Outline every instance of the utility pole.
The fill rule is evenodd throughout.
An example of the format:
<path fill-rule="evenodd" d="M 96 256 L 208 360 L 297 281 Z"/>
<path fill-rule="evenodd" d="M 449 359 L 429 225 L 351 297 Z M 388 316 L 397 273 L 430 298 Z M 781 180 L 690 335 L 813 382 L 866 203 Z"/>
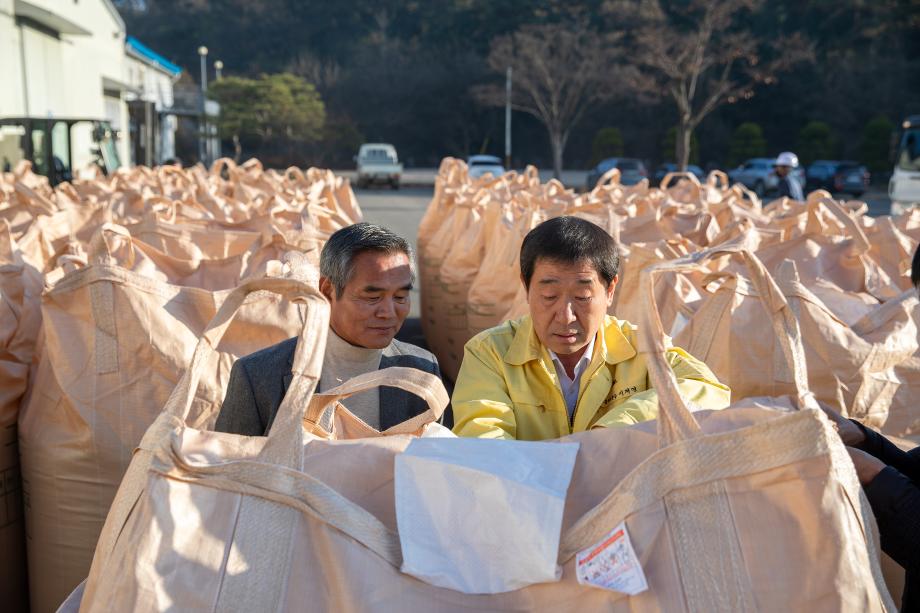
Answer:
<path fill-rule="evenodd" d="M 512 68 L 508 66 L 506 76 L 506 98 L 505 121 L 505 170 L 511 170 L 511 155 L 512 151 L 511 130 L 511 106 L 512 84 Z"/>
<path fill-rule="evenodd" d="M 206 64 L 208 52 L 208 48 L 202 45 L 198 49 L 198 53 L 200 57 L 200 64 L 201 114 L 199 128 L 199 161 L 203 164 L 207 165 L 207 146 L 209 135 L 207 123 L 206 106 L 207 76 L 207 68 Z"/>

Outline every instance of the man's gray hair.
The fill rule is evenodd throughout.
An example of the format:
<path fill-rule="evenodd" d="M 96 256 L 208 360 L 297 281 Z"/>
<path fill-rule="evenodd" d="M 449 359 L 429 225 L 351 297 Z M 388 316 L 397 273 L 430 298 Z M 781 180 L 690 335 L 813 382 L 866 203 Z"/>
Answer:
<path fill-rule="evenodd" d="M 355 256 L 364 251 L 375 251 L 386 254 L 405 253 L 409 260 L 413 281 L 415 277 L 414 256 L 411 246 L 404 238 L 381 226 L 365 222 L 361 222 L 338 230 L 329 239 L 321 252 L 320 263 L 320 272 L 322 276 L 328 278 L 335 288 L 337 297 L 341 297 L 345 287 L 353 274 L 353 263 Z"/>

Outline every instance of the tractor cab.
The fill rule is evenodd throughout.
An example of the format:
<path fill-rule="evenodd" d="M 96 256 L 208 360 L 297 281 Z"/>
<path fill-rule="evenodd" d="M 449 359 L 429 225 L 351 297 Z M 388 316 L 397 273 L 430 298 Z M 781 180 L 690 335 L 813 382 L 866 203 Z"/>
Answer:
<path fill-rule="evenodd" d="M 0 171 L 10 172 L 21 160 L 29 160 L 35 172 L 48 177 L 52 185 L 71 180 L 82 170 L 95 165 L 106 175 L 121 166 L 116 146 L 116 136 L 109 123 L 100 120 L 53 118 L 0 118 Z"/>

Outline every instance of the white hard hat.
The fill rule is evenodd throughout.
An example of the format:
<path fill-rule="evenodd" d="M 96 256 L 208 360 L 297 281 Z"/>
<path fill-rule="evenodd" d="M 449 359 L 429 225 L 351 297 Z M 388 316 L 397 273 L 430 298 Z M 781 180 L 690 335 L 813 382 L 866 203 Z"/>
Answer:
<path fill-rule="evenodd" d="M 799 166 L 799 162 L 798 158 L 795 153 L 789 152 L 781 152 L 777 158 L 774 165 L 777 166 L 784 166 L 793 168 L 797 168 Z"/>

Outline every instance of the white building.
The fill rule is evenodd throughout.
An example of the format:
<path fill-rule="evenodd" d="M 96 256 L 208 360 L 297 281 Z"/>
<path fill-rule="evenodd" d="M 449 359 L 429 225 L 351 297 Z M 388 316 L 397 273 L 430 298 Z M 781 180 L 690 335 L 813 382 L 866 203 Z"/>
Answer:
<path fill-rule="evenodd" d="M 175 133 L 178 125 L 177 118 L 171 111 L 174 105 L 174 85 L 183 71 L 179 67 L 158 54 L 130 35 L 126 42 L 126 66 L 127 82 L 131 88 L 126 95 L 129 111 L 132 148 L 130 162 L 137 164 L 153 165 L 175 156 Z"/>
<path fill-rule="evenodd" d="M 122 164 L 159 162 L 172 155 L 175 123 L 164 111 L 172 105 L 172 85 L 180 70 L 140 44 L 126 41 L 125 24 L 110 0 L 0 0 L 0 170 L 24 157 L 34 158 L 39 171 L 57 173 L 58 180 L 79 172 L 101 158 L 108 168 Z M 132 117 L 128 103 L 144 112 L 144 103 L 149 103 L 154 119 L 145 123 L 140 137 L 149 138 L 147 126 L 156 127 L 152 139 L 142 142 L 143 157 L 138 160 L 131 139 Z"/>

